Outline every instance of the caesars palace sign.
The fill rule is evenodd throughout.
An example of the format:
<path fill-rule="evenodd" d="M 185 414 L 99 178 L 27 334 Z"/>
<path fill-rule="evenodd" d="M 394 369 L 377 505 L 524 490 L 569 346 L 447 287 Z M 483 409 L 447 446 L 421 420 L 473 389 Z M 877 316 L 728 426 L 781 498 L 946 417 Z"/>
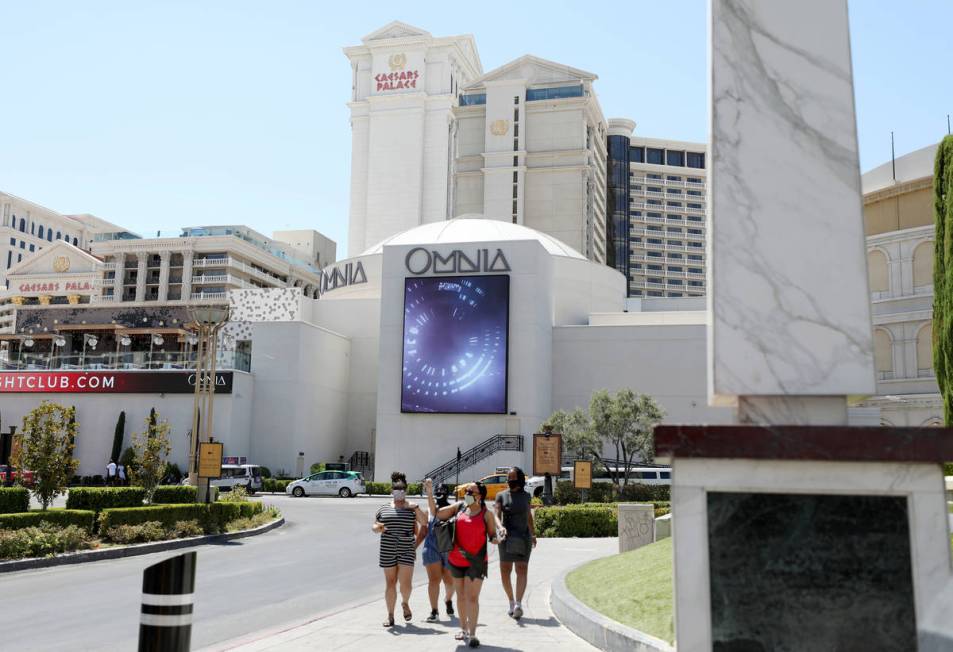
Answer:
<path fill-rule="evenodd" d="M 420 75 L 419 70 L 404 70 L 407 63 L 407 58 L 405 54 L 401 53 L 391 55 L 388 60 L 388 64 L 390 69 L 390 73 L 380 73 L 374 76 L 377 92 L 407 89 L 416 89 L 416 85 Z"/>

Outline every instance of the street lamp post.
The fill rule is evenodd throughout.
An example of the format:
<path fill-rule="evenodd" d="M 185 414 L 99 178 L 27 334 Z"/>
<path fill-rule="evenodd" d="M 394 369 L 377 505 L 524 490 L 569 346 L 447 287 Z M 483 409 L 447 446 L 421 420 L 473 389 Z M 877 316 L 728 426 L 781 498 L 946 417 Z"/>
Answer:
<path fill-rule="evenodd" d="M 194 379 L 195 386 L 189 470 L 189 484 L 197 487 L 199 502 L 207 501 L 208 485 L 200 486 L 198 475 L 198 453 L 199 443 L 211 441 L 213 433 L 213 415 L 218 333 L 228 320 L 230 312 L 228 305 L 192 306 L 189 311 L 192 322 L 189 327 L 197 332 L 197 350 Z M 205 415 L 201 422 L 203 433 L 199 433 L 200 423 L 200 414 L 203 410 Z"/>
<path fill-rule="evenodd" d="M 98 339 L 96 335 L 87 333 L 83 335 L 83 347 L 80 364 L 80 368 L 85 369 L 85 361 L 87 346 L 95 351 L 95 349 L 98 343 Z"/>

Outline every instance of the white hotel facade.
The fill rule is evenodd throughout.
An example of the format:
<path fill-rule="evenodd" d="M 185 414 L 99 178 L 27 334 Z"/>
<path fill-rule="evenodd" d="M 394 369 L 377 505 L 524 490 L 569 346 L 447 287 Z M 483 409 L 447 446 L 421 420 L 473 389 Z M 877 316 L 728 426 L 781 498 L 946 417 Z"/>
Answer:
<path fill-rule="evenodd" d="M 344 50 L 352 68 L 352 167 L 348 255 L 338 262 L 315 232 L 265 237 L 241 226 L 184 229 L 182 238 L 123 240 L 102 236 L 84 251 L 70 243 L 20 263 L 19 277 L 48 274 L 58 258 L 70 258 L 71 273 L 93 270 L 99 276 L 86 307 L 69 300 L 21 302 L 9 345 L 22 347 L 25 336 L 50 337 L 75 332 L 67 346 L 80 345 L 84 328 L 165 338 L 184 348 L 188 303 L 228 300 L 233 316 L 226 337 L 239 344 L 249 363 L 227 367 L 229 390 L 216 399 L 216 437 L 230 454 L 291 473 L 320 461 L 371 459 L 369 473 L 381 479 L 397 468 L 418 479 L 454 459 L 457 450 L 489 451 L 460 476 L 475 477 L 499 464 L 531 465 L 530 437 L 554 410 L 587 406 L 592 390 L 630 388 L 657 398 L 671 423 L 728 423 L 734 410 L 709 406 L 706 381 L 707 315 L 702 308 L 707 177 L 707 152 L 701 144 L 637 137 L 632 121 L 604 119 L 594 88 L 595 74 L 527 55 L 484 74 L 473 36 L 439 37 L 395 21 Z M 486 412 L 430 412 L 405 409 L 407 319 L 409 287 L 467 286 L 490 274 L 507 280 L 506 334 L 505 409 Z M 87 436 L 79 440 L 80 473 L 98 472 L 104 461 L 117 411 L 115 396 L 95 393 L 70 396 Z M 170 419 L 174 433 L 186 432 L 192 419 L 188 396 L 154 392 L 125 394 L 121 403 L 146 415 L 151 405 Z M 58 394 L 16 393 L 5 395 L 4 418 L 18 419 L 42 398 L 62 400 Z M 161 359 L 156 367 L 150 343 L 148 363 L 140 373 L 181 373 Z M 851 413 L 854 424 L 881 418 L 876 405 Z M 176 434 L 172 459 L 183 466 L 189 452 Z"/>

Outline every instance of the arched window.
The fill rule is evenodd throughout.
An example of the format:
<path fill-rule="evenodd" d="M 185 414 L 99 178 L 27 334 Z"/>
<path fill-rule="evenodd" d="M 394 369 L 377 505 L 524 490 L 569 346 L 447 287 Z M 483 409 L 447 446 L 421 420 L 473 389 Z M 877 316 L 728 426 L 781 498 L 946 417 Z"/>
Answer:
<path fill-rule="evenodd" d="M 918 376 L 927 376 L 932 374 L 933 365 L 932 342 L 932 322 L 928 322 L 918 331 L 916 339 L 916 349 Z"/>
<path fill-rule="evenodd" d="M 56 235 L 56 239 L 61 239 L 61 232 L 57 231 Z"/>
<path fill-rule="evenodd" d="M 26 222 L 25 218 L 20 218 L 20 225 L 19 230 L 24 233 L 26 232 Z"/>
<path fill-rule="evenodd" d="M 913 258 L 913 281 L 914 287 L 920 287 L 932 285 L 933 281 L 934 241 L 926 241 L 917 246 L 914 251 Z"/>
<path fill-rule="evenodd" d="M 877 372 L 890 372 L 893 370 L 892 357 L 892 344 L 890 336 L 888 332 L 881 328 L 876 328 L 873 333 L 874 351 L 874 359 Z"/>
<path fill-rule="evenodd" d="M 41 240 L 44 236 L 44 228 L 41 224 L 38 229 L 38 236 Z"/>
<path fill-rule="evenodd" d="M 879 250 L 870 250 L 867 255 L 868 274 L 869 288 L 870 292 L 885 292 L 889 290 L 889 281 L 887 259 L 884 253 Z"/>
<path fill-rule="evenodd" d="M 53 237 L 53 233 L 52 229 L 51 229 L 47 231 L 47 240 L 51 242 L 52 242 Z"/>
<path fill-rule="evenodd" d="M 72 243 L 73 245 L 78 247 L 78 238 L 74 236 L 72 239 Z"/>

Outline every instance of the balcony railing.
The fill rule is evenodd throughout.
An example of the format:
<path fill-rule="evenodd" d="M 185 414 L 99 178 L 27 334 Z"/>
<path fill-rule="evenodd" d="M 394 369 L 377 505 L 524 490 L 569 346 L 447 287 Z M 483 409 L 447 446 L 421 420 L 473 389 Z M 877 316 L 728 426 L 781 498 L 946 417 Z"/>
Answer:
<path fill-rule="evenodd" d="M 227 292 L 193 292 L 191 295 L 191 300 L 196 301 L 223 301 L 227 299 Z"/>
<path fill-rule="evenodd" d="M 111 352 L 107 353 L 87 352 L 85 356 L 80 354 L 62 355 L 52 355 L 48 352 L 13 354 L 5 350 L 0 355 L 0 370 L 6 371 L 17 370 L 38 371 L 54 369 L 61 370 L 153 370 L 157 369 L 178 370 L 195 369 L 195 352 L 186 353 L 157 351 Z M 216 369 L 250 371 L 251 360 L 250 353 L 243 351 L 225 350 L 217 352 L 216 361 Z"/>
<path fill-rule="evenodd" d="M 630 182 L 633 183 L 651 185 L 663 185 L 673 187 L 697 189 L 704 189 L 706 184 L 702 182 L 674 181 L 665 179 L 650 179 L 644 176 L 630 176 Z"/>

